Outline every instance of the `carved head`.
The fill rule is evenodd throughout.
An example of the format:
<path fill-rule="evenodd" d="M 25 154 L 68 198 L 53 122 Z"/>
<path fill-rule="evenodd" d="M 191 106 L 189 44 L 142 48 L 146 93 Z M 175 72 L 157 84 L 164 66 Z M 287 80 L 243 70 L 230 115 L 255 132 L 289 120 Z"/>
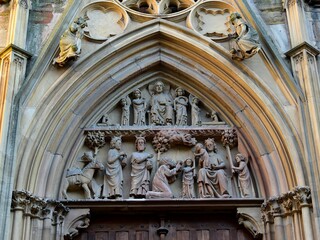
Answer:
<path fill-rule="evenodd" d="M 193 97 L 192 99 L 192 103 L 197 104 L 199 103 L 199 99 L 197 97 Z"/>
<path fill-rule="evenodd" d="M 111 149 L 115 148 L 119 150 L 120 150 L 122 141 L 121 138 L 122 137 L 118 137 L 114 136 L 114 138 L 113 136 L 110 143 L 110 147 Z"/>
<path fill-rule="evenodd" d="M 191 158 L 187 158 L 187 160 L 186 158 L 184 162 L 186 166 L 188 166 L 192 167 L 193 165 L 193 160 Z"/>
<path fill-rule="evenodd" d="M 138 152 L 139 151 L 144 151 L 146 147 L 145 144 L 146 144 L 146 140 L 145 137 L 136 137 L 135 145 Z"/>
<path fill-rule="evenodd" d="M 195 146 L 195 150 L 198 154 L 202 148 L 203 150 L 204 148 L 203 144 L 199 143 L 198 142 Z"/>
<path fill-rule="evenodd" d="M 154 89 L 155 93 L 162 93 L 164 89 L 164 83 L 161 81 L 157 81 L 154 86 Z"/>
<path fill-rule="evenodd" d="M 141 93 L 140 89 L 137 89 L 133 91 L 133 94 L 134 98 L 138 99 L 139 98 L 141 97 Z"/>
<path fill-rule="evenodd" d="M 78 27 L 76 23 L 72 23 L 69 27 L 70 32 L 75 33 L 77 32 Z"/>
<path fill-rule="evenodd" d="M 183 96 L 185 93 L 184 89 L 183 89 L 180 87 L 178 87 L 178 89 L 177 87 L 175 91 L 177 96 Z"/>
<path fill-rule="evenodd" d="M 212 151 L 216 153 L 217 151 L 217 147 L 214 139 L 213 138 L 209 138 L 205 140 L 205 145 L 208 152 L 212 152 Z"/>
<path fill-rule="evenodd" d="M 94 155 L 92 151 L 87 151 L 89 152 L 84 152 L 81 158 L 81 161 L 84 162 L 92 162 L 94 159 Z"/>
<path fill-rule="evenodd" d="M 237 19 L 241 19 L 242 18 L 240 14 L 237 12 L 233 12 L 235 13 L 230 14 L 229 19 L 230 17 L 230 22 L 232 23 Z"/>
<path fill-rule="evenodd" d="M 165 158 L 160 159 L 159 163 L 161 167 L 161 165 L 167 165 L 170 169 L 175 167 L 176 165 L 176 164 L 172 159 L 168 158 L 165 157 Z"/>
<path fill-rule="evenodd" d="M 244 161 L 247 159 L 240 153 L 238 153 L 235 158 L 236 162 L 240 163 L 238 162 L 243 161 Z"/>

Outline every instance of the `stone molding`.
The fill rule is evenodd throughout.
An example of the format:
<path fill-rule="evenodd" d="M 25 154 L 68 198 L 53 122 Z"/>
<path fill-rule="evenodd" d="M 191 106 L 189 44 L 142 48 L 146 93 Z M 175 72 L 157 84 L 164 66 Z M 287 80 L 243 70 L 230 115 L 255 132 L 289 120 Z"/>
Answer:
<path fill-rule="evenodd" d="M 274 218 L 279 217 L 284 218 L 297 212 L 301 212 L 302 208 L 306 207 L 311 208 L 312 206 L 311 191 L 309 187 L 305 186 L 297 186 L 293 190 L 283 194 L 280 196 L 271 198 L 262 204 L 261 208 L 262 218 L 265 223 L 274 223 Z"/>
<path fill-rule="evenodd" d="M 14 190 L 12 196 L 11 211 L 15 212 L 16 211 L 22 211 L 25 217 L 27 216 L 41 220 L 50 219 L 53 226 L 62 224 L 65 218 L 69 211 L 69 208 L 67 207 L 59 201 L 48 199 L 46 199 L 36 196 L 29 192 L 24 190 Z"/>
<path fill-rule="evenodd" d="M 307 42 L 304 42 L 300 44 L 291 49 L 284 54 L 288 57 L 292 57 L 300 53 L 304 50 L 305 50 L 311 54 L 315 56 L 319 55 L 320 51 L 316 48 Z"/>

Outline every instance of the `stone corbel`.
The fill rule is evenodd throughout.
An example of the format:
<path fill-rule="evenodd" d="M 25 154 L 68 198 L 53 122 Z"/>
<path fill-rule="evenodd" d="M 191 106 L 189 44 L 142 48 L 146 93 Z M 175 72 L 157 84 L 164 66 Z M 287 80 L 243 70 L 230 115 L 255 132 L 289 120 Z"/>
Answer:
<path fill-rule="evenodd" d="M 68 215 L 65 220 L 63 235 L 64 235 L 64 239 L 73 239 L 77 236 L 79 235 L 79 231 L 82 229 L 88 228 L 90 223 L 90 209 L 88 208 L 85 208 L 81 209 L 71 209 Z"/>
<path fill-rule="evenodd" d="M 239 224 L 244 226 L 252 235 L 255 239 L 262 239 L 263 233 L 262 229 L 263 230 L 261 218 L 261 213 L 259 208 L 237 208 L 237 215 Z"/>

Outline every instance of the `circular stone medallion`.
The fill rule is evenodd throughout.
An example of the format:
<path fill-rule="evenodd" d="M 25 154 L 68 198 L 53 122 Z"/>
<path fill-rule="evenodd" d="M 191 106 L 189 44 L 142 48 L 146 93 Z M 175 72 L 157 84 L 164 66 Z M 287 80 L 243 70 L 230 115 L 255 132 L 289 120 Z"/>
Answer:
<path fill-rule="evenodd" d="M 126 12 L 120 7 L 116 4 L 111 2 L 95 2 L 90 4 L 83 8 L 81 14 L 86 20 L 88 26 L 84 30 L 84 35 L 90 39 L 97 40 L 106 40 L 110 37 L 114 36 L 123 32 L 127 26 L 129 18 Z"/>
<path fill-rule="evenodd" d="M 228 38 L 228 34 L 231 33 L 231 26 L 229 21 L 229 17 L 232 12 L 235 12 L 235 9 L 230 5 L 224 2 L 216 1 L 208 1 L 203 3 L 202 3 L 195 7 L 190 13 L 187 20 L 187 26 L 197 32 L 205 36 L 209 37 L 213 40 L 223 40 Z"/>

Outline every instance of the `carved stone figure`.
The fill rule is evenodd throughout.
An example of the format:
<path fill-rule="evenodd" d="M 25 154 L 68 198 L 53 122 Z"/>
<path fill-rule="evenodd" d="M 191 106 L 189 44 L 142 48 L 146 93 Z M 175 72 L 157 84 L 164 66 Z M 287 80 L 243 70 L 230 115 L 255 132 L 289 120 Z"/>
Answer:
<path fill-rule="evenodd" d="M 145 98 L 142 98 L 141 95 L 141 91 L 138 89 L 137 89 L 133 91 L 134 100 L 133 98 L 132 102 L 134 113 L 134 119 L 133 124 L 139 126 L 147 125 L 146 124 L 146 120 L 145 116 L 146 112 L 146 102 Z"/>
<path fill-rule="evenodd" d="M 147 198 L 172 198 L 173 194 L 169 186 L 169 183 L 173 183 L 176 179 L 175 177 L 178 173 L 181 168 L 182 164 L 182 162 L 175 163 L 172 159 L 164 158 L 159 161 L 160 165 L 154 177 L 152 185 L 152 191 L 148 191 L 146 195 Z"/>
<path fill-rule="evenodd" d="M 58 57 L 54 59 L 53 64 L 57 63 L 61 67 L 65 65 L 67 61 L 71 59 L 76 60 L 79 56 L 81 52 L 81 40 L 83 36 L 84 32 L 83 30 L 87 25 L 84 19 L 85 18 L 80 17 L 69 26 L 68 30 L 66 30 L 62 36 L 61 36 L 59 45 L 60 51 L 59 55 Z"/>
<path fill-rule="evenodd" d="M 191 111 L 192 125 L 201 125 L 200 112 L 201 110 L 199 106 L 198 107 L 199 101 L 198 97 L 192 96 L 190 93 L 189 100 L 191 104 Z"/>
<path fill-rule="evenodd" d="M 94 185 L 95 183 L 93 180 L 93 176 L 96 170 L 103 170 L 104 168 L 103 164 L 96 160 L 95 161 L 94 155 L 90 150 L 89 152 L 85 152 L 81 158 L 82 163 L 83 162 L 87 164 L 81 169 L 79 168 L 71 168 L 67 170 L 67 175 L 64 181 L 63 187 L 62 194 L 64 198 L 68 199 L 67 191 L 69 187 L 78 188 L 83 188 L 85 194 L 85 198 L 88 199 L 94 198 L 96 197 L 96 193 Z"/>
<path fill-rule="evenodd" d="M 205 141 L 206 150 L 202 144 L 198 143 L 195 148 L 195 158 L 199 160 L 199 164 L 200 168 L 198 174 L 198 180 L 197 180 L 200 198 L 211 198 L 215 197 L 222 198 L 229 198 L 230 196 L 227 189 L 227 178 L 226 174 L 224 170 L 225 164 L 216 154 L 217 150 L 214 139 L 210 138 Z"/>
<path fill-rule="evenodd" d="M 102 197 L 112 199 L 122 198 L 123 186 L 123 177 L 122 168 L 126 166 L 126 162 L 127 154 L 121 151 L 121 143 L 122 145 L 121 137 L 112 137 L 110 144 L 110 149 L 108 153 L 106 165 L 106 169 L 104 179 L 104 185 Z"/>
<path fill-rule="evenodd" d="M 252 184 L 251 176 L 247 165 L 246 158 L 240 153 L 236 155 L 235 159 L 238 164 L 238 167 L 233 166 L 232 169 L 234 169 L 238 174 L 238 179 L 242 196 L 246 198 L 248 198 L 253 197 Z"/>
<path fill-rule="evenodd" d="M 129 97 L 125 97 L 127 98 L 122 98 L 120 101 L 121 106 L 122 106 L 121 123 L 122 126 L 129 126 L 130 116 L 130 111 L 131 101 Z"/>
<path fill-rule="evenodd" d="M 79 220 L 74 223 L 69 230 L 68 234 L 65 235 L 64 238 L 69 240 L 73 239 L 77 236 L 79 235 L 79 230 L 88 228 L 90 224 L 90 220 L 87 216 L 86 218 L 82 219 Z"/>
<path fill-rule="evenodd" d="M 193 161 L 191 158 L 187 158 L 185 161 L 185 165 L 183 169 L 182 168 L 183 173 L 182 182 L 182 198 L 195 198 L 194 183 L 194 179 L 195 175 L 194 170 L 195 169 Z"/>
<path fill-rule="evenodd" d="M 156 125 L 172 125 L 173 123 L 173 104 L 171 96 L 167 93 L 164 92 L 164 83 L 161 81 L 157 81 L 154 85 L 153 92 L 150 103 L 151 105 L 151 124 Z"/>
<path fill-rule="evenodd" d="M 132 167 L 131 174 L 131 184 L 130 197 L 139 198 L 145 198 L 147 191 L 149 191 L 150 179 L 150 172 L 152 169 L 152 165 L 151 158 L 153 158 L 153 154 L 151 154 L 144 152 L 146 147 L 145 145 L 147 140 L 143 137 L 137 137 L 135 143 L 137 152 L 133 152 L 131 158 L 131 163 Z"/>
<path fill-rule="evenodd" d="M 230 20 L 231 24 L 235 27 L 235 33 L 229 35 L 229 38 L 233 38 L 234 39 L 231 43 L 231 48 L 230 53 L 232 54 L 232 58 L 237 60 L 241 60 L 252 57 L 255 54 L 260 50 L 259 37 L 257 31 L 247 23 L 245 22 L 244 21 L 239 13 L 235 12 L 230 15 Z"/>
<path fill-rule="evenodd" d="M 184 126 L 187 125 L 187 114 L 188 98 L 184 96 L 183 96 L 185 92 L 181 87 L 179 87 L 175 90 L 176 92 L 176 97 L 174 100 L 174 109 L 176 112 L 176 125 L 180 126 Z"/>

